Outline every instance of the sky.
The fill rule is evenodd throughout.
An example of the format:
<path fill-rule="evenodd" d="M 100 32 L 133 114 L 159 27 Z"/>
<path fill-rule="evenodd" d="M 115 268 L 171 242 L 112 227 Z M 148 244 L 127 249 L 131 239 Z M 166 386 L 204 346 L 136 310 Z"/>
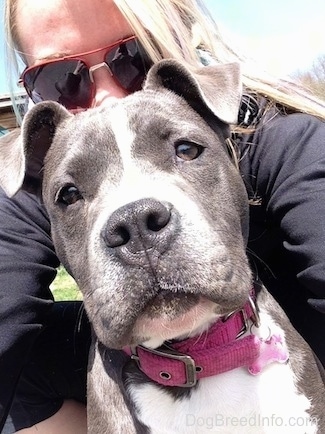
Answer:
<path fill-rule="evenodd" d="M 220 29 L 241 51 L 257 60 L 264 68 L 274 74 L 281 76 L 287 76 L 298 70 L 302 71 L 309 69 L 318 56 L 325 55 L 325 0 L 273 0 L 268 2 L 259 0 L 205 0 L 206 5 L 208 6 Z M 4 0 L 0 0 L 0 95 L 9 92 L 5 76 L 3 18 L 3 8 Z"/>
<path fill-rule="evenodd" d="M 220 29 L 228 36 L 231 37 L 243 52 L 256 60 L 272 73 L 281 76 L 289 75 L 298 70 L 302 71 L 310 68 L 318 56 L 325 55 L 325 30 L 324 26 L 325 16 L 325 0 L 273 0 L 268 2 L 259 0 L 205 0 Z"/>

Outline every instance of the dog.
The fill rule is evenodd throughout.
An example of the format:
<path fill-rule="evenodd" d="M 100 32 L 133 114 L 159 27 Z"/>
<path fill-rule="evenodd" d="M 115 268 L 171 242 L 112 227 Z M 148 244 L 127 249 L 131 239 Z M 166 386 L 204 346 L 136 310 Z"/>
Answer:
<path fill-rule="evenodd" d="M 158 63 L 150 70 L 142 90 L 121 100 L 113 99 L 109 104 L 73 115 L 55 102 L 39 103 L 28 112 L 23 123 L 20 138 L 2 143 L 0 155 L 0 184 L 11 197 L 22 187 L 41 194 L 51 222 L 53 240 L 58 256 L 83 293 L 84 305 L 92 326 L 93 336 L 89 360 L 88 395 L 88 431 L 92 434 L 246 433 L 324 433 L 324 383 L 310 348 L 294 329 L 280 307 L 262 285 L 255 283 L 246 253 L 248 234 L 248 198 L 239 172 L 226 146 L 230 133 L 229 125 L 236 123 L 241 97 L 240 67 L 236 64 L 209 66 L 192 71 L 176 61 L 168 59 Z"/>

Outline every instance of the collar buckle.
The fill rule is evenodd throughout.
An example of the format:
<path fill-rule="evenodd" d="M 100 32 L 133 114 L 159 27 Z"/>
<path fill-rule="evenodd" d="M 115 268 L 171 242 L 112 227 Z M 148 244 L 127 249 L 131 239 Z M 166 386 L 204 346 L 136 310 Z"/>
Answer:
<path fill-rule="evenodd" d="M 253 322 L 253 323 L 257 328 L 260 327 L 261 323 L 258 307 L 257 305 L 251 295 L 250 297 L 249 295 L 249 299 L 248 299 L 250 307 L 252 311 L 252 315 L 251 319 Z"/>
<path fill-rule="evenodd" d="M 186 382 L 177 386 L 185 388 L 196 386 L 197 380 L 197 372 L 195 362 L 191 356 L 181 353 L 165 344 L 157 349 L 150 349 L 140 345 L 131 348 L 132 353 L 131 355 L 131 359 L 135 360 L 139 368 L 141 369 L 140 358 L 138 354 L 138 349 L 160 357 L 171 359 L 182 362 L 184 364 L 185 372 Z M 166 374 L 165 379 L 169 379 L 167 378 L 168 372 L 160 374 Z"/>
<path fill-rule="evenodd" d="M 240 329 L 235 337 L 235 339 L 237 339 L 247 332 L 246 331 L 249 329 L 249 318 L 245 308 L 240 308 L 242 309 L 237 309 L 227 314 L 222 320 L 224 322 L 225 322 L 235 315 L 240 314 L 242 318 L 242 328 Z"/>
<path fill-rule="evenodd" d="M 251 320 L 256 327 L 260 327 L 260 319 L 258 310 L 257 306 L 255 302 L 251 296 L 249 296 L 248 301 L 244 307 L 235 310 L 226 315 L 223 319 L 223 322 L 225 322 L 235 314 L 240 314 L 242 318 L 242 327 L 236 335 L 235 339 L 237 339 L 243 335 L 248 331 L 249 327 L 249 321 Z"/>

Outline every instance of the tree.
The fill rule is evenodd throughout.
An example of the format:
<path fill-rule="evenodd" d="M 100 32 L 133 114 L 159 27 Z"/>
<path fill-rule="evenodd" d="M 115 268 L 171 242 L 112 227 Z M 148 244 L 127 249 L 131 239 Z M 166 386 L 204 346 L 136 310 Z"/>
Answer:
<path fill-rule="evenodd" d="M 325 100 L 325 54 L 316 59 L 309 71 L 302 72 L 300 71 L 294 74 L 294 78 L 300 82 L 316 96 L 320 99 Z"/>

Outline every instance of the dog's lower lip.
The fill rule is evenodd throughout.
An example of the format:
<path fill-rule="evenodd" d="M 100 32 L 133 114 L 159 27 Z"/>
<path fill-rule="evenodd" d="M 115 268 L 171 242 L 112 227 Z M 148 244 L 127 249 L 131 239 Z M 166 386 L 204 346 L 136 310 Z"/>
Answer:
<path fill-rule="evenodd" d="M 170 290 L 162 290 L 148 302 L 144 309 L 143 314 L 149 316 L 155 317 L 160 314 L 167 310 L 171 312 L 173 308 L 177 309 L 177 315 L 187 312 L 189 308 L 190 308 L 196 305 L 201 297 L 200 295 L 191 293 L 179 292 L 174 292 Z"/>
<path fill-rule="evenodd" d="M 181 313 L 177 312 L 170 314 L 162 311 L 161 314 L 152 315 L 150 311 L 150 316 L 146 310 L 138 318 L 133 329 L 133 336 L 137 342 L 152 347 L 156 346 L 157 342 L 160 344 L 166 340 L 177 339 L 182 339 L 201 332 L 217 319 L 216 308 L 215 303 L 204 297 L 196 296 L 195 297 L 196 302 L 191 305 L 187 309 L 183 309 Z M 181 297 L 177 299 L 181 304 Z"/>

